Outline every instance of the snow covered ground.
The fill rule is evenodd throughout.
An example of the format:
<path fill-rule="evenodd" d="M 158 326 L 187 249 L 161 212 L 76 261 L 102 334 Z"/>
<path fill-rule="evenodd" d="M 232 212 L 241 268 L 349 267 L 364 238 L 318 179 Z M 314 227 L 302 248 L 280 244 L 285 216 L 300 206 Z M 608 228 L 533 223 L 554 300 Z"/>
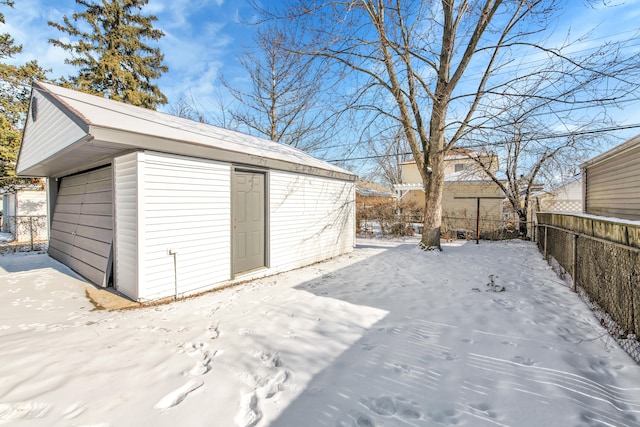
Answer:
<path fill-rule="evenodd" d="M 590 310 L 549 268 L 532 243 L 516 241 L 447 244 L 441 253 L 420 251 L 415 242 L 395 242 L 360 239 L 354 253 L 302 269 L 171 304 L 116 312 L 96 311 L 84 294 L 84 283 L 63 266 L 44 255 L 4 255 L 0 259 L 0 423 L 21 426 L 347 426 L 631 426 L 640 424 L 640 367 L 610 339 Z M 487 285 L 491 274 L 504 292 L 492 292 Z"/>

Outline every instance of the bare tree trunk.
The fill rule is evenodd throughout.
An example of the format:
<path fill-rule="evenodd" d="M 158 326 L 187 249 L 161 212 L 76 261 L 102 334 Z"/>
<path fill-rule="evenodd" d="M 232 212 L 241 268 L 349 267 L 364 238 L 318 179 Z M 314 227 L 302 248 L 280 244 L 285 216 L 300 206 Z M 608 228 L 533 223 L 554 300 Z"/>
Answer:
<path fill-rule="evenodd" d="M 442 212 L 442 199 L 444 184 L 444 152 L 440 151 L 430 155 L 430 166 L 424 166 L 430 168 L 425 174 L 429 177 L 425 181 L 425 197 L 424 220 L 424 227 L 421 240 L 422 248 L 429 250 L 441 250 L 440 239 L 441 234 Z"/>
<path fill-rule="evenodd" d="M 523 210 L 519 210 L 517 213 L 519 218 L 519 231 L 520 235 L 525 236 L 527 235 L 527 225 L 528 217 L 527 212 L 524 208 Z"/>

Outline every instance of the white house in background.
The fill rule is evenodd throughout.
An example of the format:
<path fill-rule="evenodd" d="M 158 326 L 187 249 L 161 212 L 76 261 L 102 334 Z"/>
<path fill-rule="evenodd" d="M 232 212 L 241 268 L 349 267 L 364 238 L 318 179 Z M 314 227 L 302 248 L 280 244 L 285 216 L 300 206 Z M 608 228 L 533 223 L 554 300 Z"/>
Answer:
<path fill-rule="evenodd" d="M 14 241 L 19 243 L 23 242 L 36 241 L 46 241 L 48 238 L 48 230 L 46 218 L 47 214 L 47 202 L 45 190 L 40 186 L 23 186 L 2 192 L 2 232 L 9 233 L 14 236 Z"/>
<path fill-rule="evenodd" d="M 537 191 L 531 194 L 528 210 L 528 220 L 530 221 L 529 236 L 533 236 L 536 231 L 537 217 L 537 212 L 582 212 L 582 174 L 578 174 L 573 177 L 558 185 L 548 190 Z"/>
<path fill-rule="evenodd" d="M 531 204 L 530 208 L 537 212 L 582 212 L 582 175 L 578 174 L 573 177 L 558 185 L 548 190 L 540 191 L 536 192 L 531 195 Z"/>
<path fill-rule="evenodd" d="M 355 176 L 347 171 L 314 158 L 303 152 L 274 142 L 47 84 L 35 82 L 17 168 L 19 176 L 48 177 L 50 228 L 49 254 L 101 287 L 110 285 L 137 302 L 196 293 L 230 283 L 289 270 L 351 251 L 355 243 Z"/>

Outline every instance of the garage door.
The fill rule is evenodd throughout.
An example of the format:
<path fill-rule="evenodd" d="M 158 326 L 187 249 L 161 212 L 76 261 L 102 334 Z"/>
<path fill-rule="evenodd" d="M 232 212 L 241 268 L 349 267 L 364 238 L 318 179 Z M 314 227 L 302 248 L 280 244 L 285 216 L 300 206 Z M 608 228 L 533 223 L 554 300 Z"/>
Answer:
<path fill-rule="evenodd" d="M 108 285 L 111 271 L 113 230 L 112 209 L 112 171 L 111 166 L 63 178 L 60 183 L 52 221 L 49 249 L 49 254 L 95 284 L 103 287 Z"/>

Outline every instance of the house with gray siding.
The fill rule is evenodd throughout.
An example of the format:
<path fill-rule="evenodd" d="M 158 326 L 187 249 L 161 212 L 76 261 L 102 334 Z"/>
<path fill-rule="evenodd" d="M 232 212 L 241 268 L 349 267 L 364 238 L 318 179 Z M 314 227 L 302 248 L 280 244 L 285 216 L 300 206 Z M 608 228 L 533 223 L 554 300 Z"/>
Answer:
<path fill-rule="evenodd" d="M 640 135 L 639 135 L 589 160 L 581 165 L 583 180 L 583 208 L 585 213 L 596 215 L 635 220 L 640 220 Z"/>
<path fill-rule="evenodd" d="M 135 301 L 148 301 L 197 293 L 238 281 L 269 275 L 303 266 L 351 251 L 355 243 L 355 176 L 349 172 L 288 146 L 247 135 L 43 83 L 34 83 L 17 169 L 19 176 L 47 177 L 48 207 L 50 226 L 49 254 L 98 286 L 111 286 Z"/>

